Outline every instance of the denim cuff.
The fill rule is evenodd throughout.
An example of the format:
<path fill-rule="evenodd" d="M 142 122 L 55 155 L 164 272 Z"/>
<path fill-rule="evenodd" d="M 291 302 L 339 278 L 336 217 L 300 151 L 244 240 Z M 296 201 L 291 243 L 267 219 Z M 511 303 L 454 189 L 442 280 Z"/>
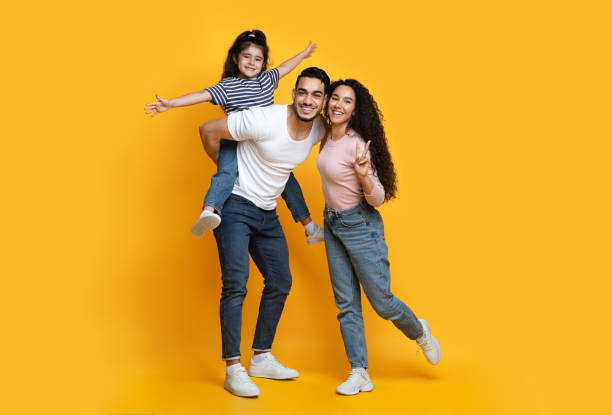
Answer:
<path fill-rule="evenodd" d="M 271 350 L 270 348 L 264 349 L 260 349 L 254 348 L 251 350 L 259 352 L 270 352 Z"/>
<path fill-rule="evenodd" d="M 205 201 L 202 208 L 203 209 L 208 206 L 212 207 L 214 209 L 217 214 L 221 215 L 222 211 L 222 208 L 218 207 L 216 203 L 214 202 L 207 202 L 205 199 Z M 224 204 L 220 205 L 223 206 L 223 205 Z"/>
<path fill-rule="evenodd" d="M 306 212 L 294 215 L 292 211 L 292 216 L 295 222 L 297 223 L 311 216 L 309 211 L 306 211 Z"/>
<path fill-rule="evenodd" d="M 239 355 L 235 356 L 226 358 L 222 358 L 223 361 L 225 361 L 239 359 L 242 357 Z"/>

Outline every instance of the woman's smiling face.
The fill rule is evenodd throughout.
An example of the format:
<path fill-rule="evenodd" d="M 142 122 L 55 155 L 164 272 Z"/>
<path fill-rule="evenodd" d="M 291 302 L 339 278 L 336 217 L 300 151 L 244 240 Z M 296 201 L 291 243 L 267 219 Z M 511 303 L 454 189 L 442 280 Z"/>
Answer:
<path fill-rule="evenodd" d="M 330 95 L 328 107 L 328 116 L 331 123 L 336 125 L 341 124 L 348 124 L 354 112 L 356 104 L 356 97 L 353 88 L 347 85 L 339 85 Z"/>

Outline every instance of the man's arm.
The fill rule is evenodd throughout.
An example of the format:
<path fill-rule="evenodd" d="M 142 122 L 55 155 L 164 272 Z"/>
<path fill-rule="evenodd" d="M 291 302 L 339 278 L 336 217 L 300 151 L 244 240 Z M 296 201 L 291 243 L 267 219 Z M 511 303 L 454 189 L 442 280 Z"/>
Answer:
<path fill-rule="evenodd" d="M 199 127 L 200 134 L 202 143 L 206 152 L 211 159 L 216 163 L 218 158 L 220 143 L 221 138 L 225 139 L 234 140 L 229 131 L 228 126 L 228 117 L 223 117 L 223 118 L 207 122 Z"/>

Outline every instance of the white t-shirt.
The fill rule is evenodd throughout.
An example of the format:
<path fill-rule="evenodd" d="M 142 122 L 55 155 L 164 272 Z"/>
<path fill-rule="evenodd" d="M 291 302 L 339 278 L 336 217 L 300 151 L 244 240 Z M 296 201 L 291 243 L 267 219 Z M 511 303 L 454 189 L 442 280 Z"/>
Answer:
<path fill-rule="evenodd" d="M 306 139 L 297 141 L 290 137 L 287 125 L 288 105 L 275 105 L 266 107 L 254 107 L 244 111 L 228 114 L 228 129 L 233 139 L 239 142 L 237 148 L 238 170 L 239 174 L 232 192 L 249 200 L 261 209 L 270 210 L 275 208 L 277 199 L 283 191 L 289 175 L 293 169 L 306 160 L 313 146 L 321 140 L 324 133 L 323 124 L 318 116 L 314 121 L 309 135 Z"/>

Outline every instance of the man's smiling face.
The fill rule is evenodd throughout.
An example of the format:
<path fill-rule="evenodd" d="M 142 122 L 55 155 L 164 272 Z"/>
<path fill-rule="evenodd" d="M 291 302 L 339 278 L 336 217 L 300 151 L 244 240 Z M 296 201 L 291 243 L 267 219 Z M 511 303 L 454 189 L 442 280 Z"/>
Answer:
<path fill-rule="evenodd" d="M 324 85 L 322 81 L 316 78 L 306 77 L 302 77 L 293 91 L 293 105 L 295 112 L 299 120 L 306 122 L 312 121 L 320 112 L 325 102 Z"/>

